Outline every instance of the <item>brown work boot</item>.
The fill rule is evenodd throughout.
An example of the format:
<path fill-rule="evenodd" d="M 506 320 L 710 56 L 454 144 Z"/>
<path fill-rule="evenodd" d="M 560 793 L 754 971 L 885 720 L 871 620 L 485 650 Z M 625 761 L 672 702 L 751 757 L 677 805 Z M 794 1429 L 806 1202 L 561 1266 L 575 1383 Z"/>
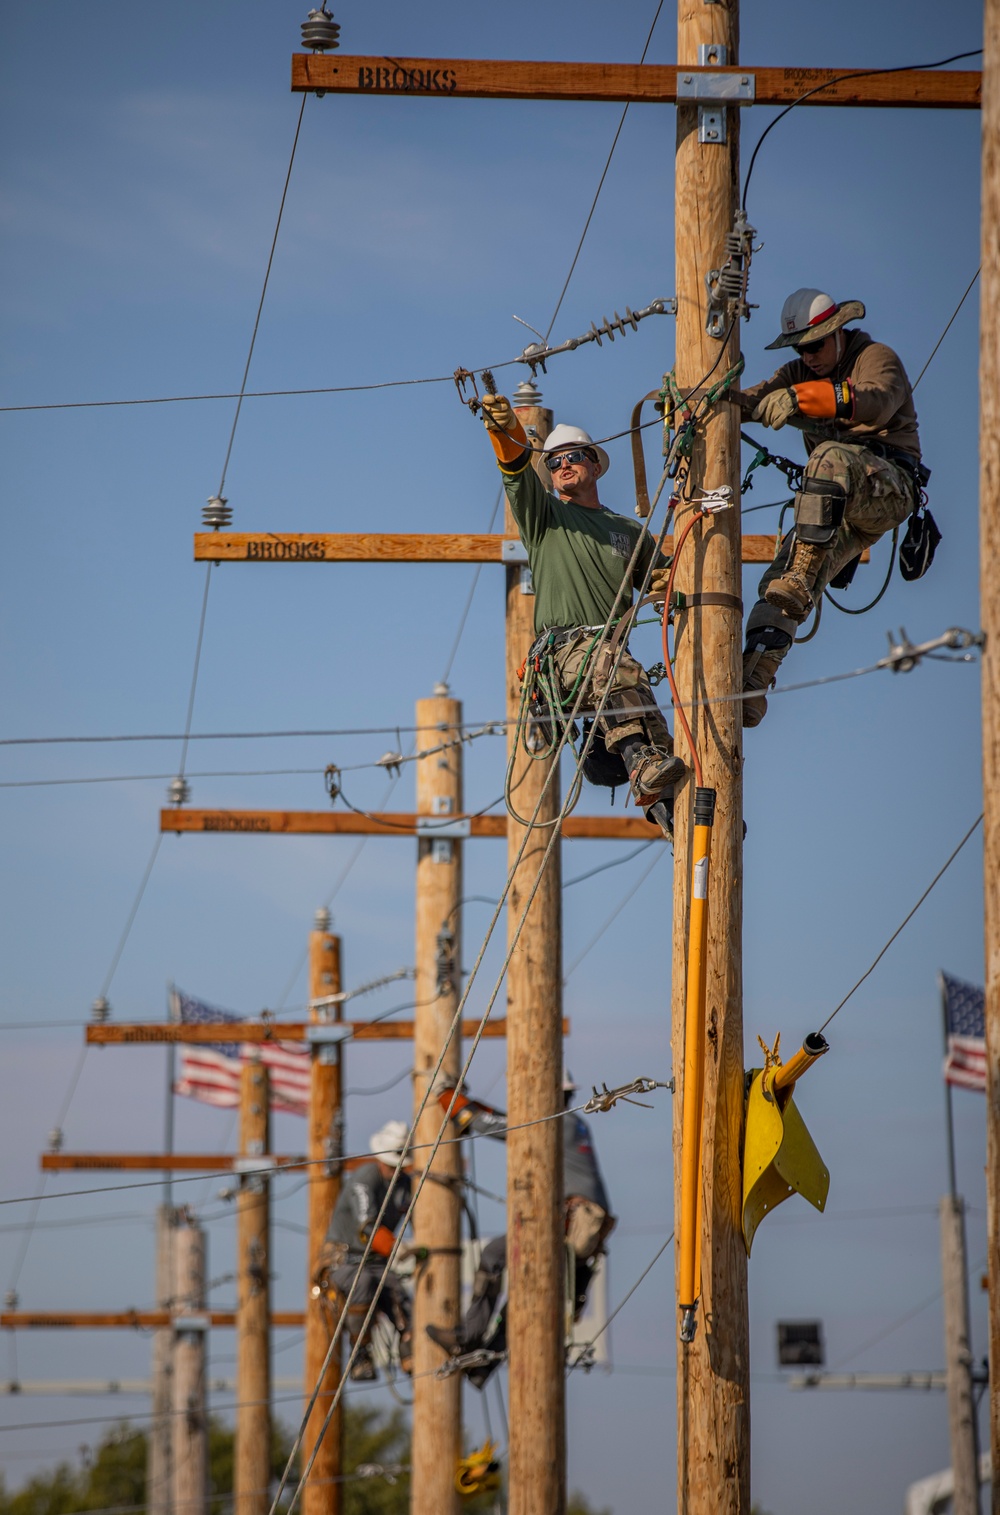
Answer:
<path fill-rule="evenodd" d="M 662 798 L 683 778 L 686 770 L 683 761 L 673 754 L 645 746 L 629 753 L 629 778 L 631 791 L 636 803 L 645 808 Z"/>
<path fill-rule="evenodd" d="M 829 554 L 829 547 L 796 540 L 792 557 L 787 570 L 770 582 L 764 592 L 766 602 L 800 624 L 814 609 L 813 589 Z"/>
<path fill-rule="evenodd" d="M 778 669 L 787 649 L 777 650 L 755 650 L 744 651 L 743 658 L 743 692 L 758 691 L 753 698 L 745 698 L 742 702 L 742 723 L 745 728 L 755 728 L 763 719 L 767 709 L 766 691 L 772 686 Z"/>

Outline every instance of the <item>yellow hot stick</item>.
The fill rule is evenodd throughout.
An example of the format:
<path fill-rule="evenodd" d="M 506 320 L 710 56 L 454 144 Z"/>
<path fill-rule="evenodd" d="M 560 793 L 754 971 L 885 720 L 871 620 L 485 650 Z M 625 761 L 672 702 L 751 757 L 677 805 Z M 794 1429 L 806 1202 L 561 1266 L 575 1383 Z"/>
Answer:
<path fill-rule="evenodd" d="M 829 1050 L 829 1045 L 821 1033 L 810 1033 L 805 1039 L 803 1045 L 788 1062 L 778 1067 L 774 1073 L 773 1084 L 774 1090 L 790 1089 L 801 1076 L 823 1055 Z"/>
<path fill-rule="evenodd" d="M 709 866 L 716 791 L 699 787 L 695 794 L 692 877 L 686 995 L 681 1170 L 680 1245 L 678 1284 L 681 1341 L 690 1342 L 695 1334 L 695 1311 L 700 1291 L 701 1174 L 706 1027 L 705 1022 Z"/>

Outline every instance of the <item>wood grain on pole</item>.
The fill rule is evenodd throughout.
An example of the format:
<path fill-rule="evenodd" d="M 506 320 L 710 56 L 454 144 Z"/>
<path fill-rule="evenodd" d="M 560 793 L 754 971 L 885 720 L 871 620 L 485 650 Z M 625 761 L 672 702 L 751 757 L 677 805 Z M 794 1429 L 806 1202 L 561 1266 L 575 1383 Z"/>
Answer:
<path fill-rule="evenodd" d="M 177 1515 L 206 1515 L 208 1486 L 208 1430 L 206 1390 L 207 1331 L 190 1318 L 203 1315 L 205 1308 L 206 1258 L 206 1238 L 204 1230 L 195 1222 L 180 1223 L 174 1232 L 174 1271 L 173 1308 L 174 1321 L 173 1426 L 173 1455 L 172 1472 L 173 1508 Z"/>
<path fill-rule="evenodd" d="M 160 831 L 166 833 L 288 835 L 376 835 L 399 838 L 416 833 L 416 813 L 375 813 L 368 816 L 328 811 L 272 811 L 194 810 L 171 808 L 160 812 Z M 570 815 L 562 822 L 561 835 L 567 839 L 587 839 L 648 841 L 657 839 L 650 825 L 640 817 Z M 481 815 L 468 817 L 471 836 L 501 839 L 506 835 L 506 816 Z"/>
<path fill-rule="evenodd" d="M 1000 1364 L 1000 581 L 996 569 L 1000 558 L 1000 0 L 984 0 L 984 78 L 982 136 L 982 253 L 980 346 L 980 614 L 986 642 L 982 657 L 986 1031 L 987 1061 L 987 1225 L 989 1296 L 989 1359 L 995 1374 Z M 1000 1513 L 1000 1396 L 994 1382 L 990 1396 L 993 1513 Z"/>
<path fill-rule="evenodd" d="M 270 1304 L 271 1300 L 270 1233 L 270 1182 L 265 1173 L 241 1174 L 237 1202 L 237 1398 L 235 1440 L 234 1515 L 265 1515 L 269 1507 L 271 1416 Z M 243 1063 L 240 1076 L 240 1149 L 242 1157 L 264 1157 L 270 1144 L 270 1090 L 268 1069 L 258 1060 Z"/>
<path fill-rule="evenodd" d="M 413 1345 L 414 1377 L 411 1460 L 411 1515 L 453 1515 L 458 1506 L 454 1472 L 461 1450 L 461 1374 L 438 1380 L 433 1371 L 442 1365 L 442 1352 L 425 1334 L 427 1324 L 455 1328 L 460 1314 L 460 1277 L 461 1207 L 457 1187 L 426 1181 L 414 1211 L 414 1243 L 431 1249 L 429 1261 L 417 1271 L 413 1303 Z M 454 1084 L 462 1066 L 461 1035 L 449 1036 L 461 992 L 461 955 L 462 841 L 422 838 L 417 843 L 415 1031 L 414 1038 L 414 1109 L 419 1109 L 442 1053 L 441 1077 Z M 461 743 L 419 759 L 416 770 L 418 814 L 441 816 L 462 813 L 463 800 Z M 417 728 L 437 730 L 443 743 L 453 739 L 462 729 L 462 705 L 439 688 L 437 695 L 417 702 Z M 433 1176 L 446 1180 L 461 1177 L 461 1145 L 442 1144 L 434 1159 Z M 432 1096 L 418 1124 L 415 1137 L 418 1144 L 432 1144 L 440 1132 L 444 1111 Z M 415 1154 L 415 1167 L 422 1168 L 421 1152 Z"/>
<path fill-rule="evenodd" d="M 972 71 L 907 70 L 852 79 L 846 69 L 736 66 L 704 68 L 665 65 L 507 60 L 434 59 L 334 54 L 326 55 L 295 54 L 292 59 L 292 91 L 320 89 L 333 93 L 353 93 L 445 99 L 456 97 L 553 100 L 561 99 L 642 103 L 676 103 L 678 75 L 731 73 L 754 76 L 756 104 L 789 104 L 822 83 L 829 86 L 806 103 L 821 106 L 904 106 L 974 108 L 979 104 L 979 73 Z"/>
<path fill-rule="evenodd" d="M 325 533 L 209 532 L 194 535 L 194 561 L 228 561 L 276 564 L 353 562 L 386 563 L 450 562 L 455 563 L 503 563 L 503 544 L 518 539 L 498 535 Z M 774 557 L 775 539 L 771 535 L 746 535 L 742 541 L 743 562 L 769 563 Z M 671 538 L 666 539 L 665 552 L 671 550 Z"/>
<path fill-rule="evenodd" d="M 564 1248 L 561 1122 L 550 1120 L 509 1133 L 507 1144 L 507 1234 L 510 1427 L 508 1478 L 510 1515 L 563 1515 L 565 1500 Z M 562 1033 L 561 868 L 559 842 L 551 854 L 510 963 L 507 978 L 507 1104 L 511 1126 L 549 1116 L 561 1108 Z M 506 676 L 509 756 L 513 745 L 521 688 L 516 674 L 534 638 L 534 595 L 523 591 L 522 567 L 509 566 L 506 575 Z M 508 942 L 519 922 L 552 832 L 548 825 L 560 809 L 559 776 L 554 774 L 508 894 Z M 551 765 L 520 750 L 515 756 L 511 782 L 520 816 L 531 817 Z M 552 426 L 552 411 L 532 406 L 516 411 L 538 451 Z M 512 865 L 524 836 L 524 826 L 508 818 L 508 862 Z M 507 505 L 506 530 L 516 529 Z"/>
<path fill-rule="evenodd" d="M 972 1360 L 964 1218 L 965 1208 L 963 1198 L 949 1194 L 940 1199 L 941 1241 L 945 1355 L 951 1460 L 954 1483 L 950 1515 L 979 1515 L 979 1480 L 976 1413 L 972 1375 Z"/>
<path fill-rule="evenodd" d="M 168 1316 L 167 1323 L 155 1332 L 152 1345 L 152 1411 L 147 1451 L 146 1509 L 149 1515 L 171 1515 L 170 1492 L 171 1477 L 173 1336 Z M 173 1286 L 173 1236 L 175 1213 L 173 1205 L 166 1204 L 156 1207 L 156 1303 L 159 1310 L 169 1312 Z"/>
<path fill-rule="evenodd" d="M 742 1515 L 750 1508 L 750 1467 L 747 1261 L 740 1228 L 741 1167 L 740 1156 L 744 1104 L 741 949 L 742 911 L 742 817 L 740 704 L 732 701 L 691 709 L 692 730 L 702 759 L 705 785 L 717 791 L 710 872 L 706 1004 L 708 1048 L 704 1098 L 701 1294 L 695 1342 L 678 1348 L 678 1510 L 681 1515 Z M 727 109 L 728 143 L 698 143 L 698 107 L 686 104 L 677 110 L 675 239 L 678 299 L 676 377 L 683 390 L 700 386 L 713 368 L 716 383 L 739 355 L 739 331 L 734 331 L 724 348 L 706 333 L 705 274 L 724 262 L 724 241 L 737 207 L 739 111 Z M 680 699 L 729 697 L 740 689 L 741 617 L 734 609 L 706 607 L 688 612 L 676 644 Z M 739 515 L 731 510 L 695 526 L 685 546 L 677 577 L 678 589 L 741 594 Z M 676 816 L 672 999 L 674 1073 L 680 1082 L 683 1069 L 686 958 L 691 875 L 692 777 L 678 797 Z M 711 489 L 728 483 L 739 500 L 739 417 L 731 407 L 717 407 L 699 429 L 688 484 Z M 697 62 L 699 44 L 724 44 L 730 63 L 738 57 L 738 0 L 679 0 L 678 57 L 681 66 Z M 674 1099 L 675 1216 L 679 1199 L 679 1153 L 683 1095 Z M 680 531 L 690 507 L 679 505 L 674 530 Z M 689 761 L 689 752 L 677 725 L 677 750 Z"/>
<path fill-rule="evenodd" d="M 341 1188 L 341 1159 L 343 1155 L 342 1052 L 338 1044 L 315 1048 L 312 1059 L 309 1117 L 309 1156 L 315 1165 L 310 1169 L 308 1219 L 306 1336 L 304 1359 L 304 1391 L 307 1402 L 319 1380 L 338 1315 L 332 1301 L 311 1296 L 312 1282 L 320 1262 L 320 1254 Z M 343 1414 L 339 1404 L 320 1446 L 303 1494 L 303 1515 L 340 1515 L 342 1504 Z M 320 910 L 309 943 L 309 994 L 313 1001 L 342 992 L 341 939 L 330 932 L 328 911 Z M 302 1466 L 308 1462 L 341 1380 L 342 1354 L 339 1342 L 325 1374 L 303 1438 Z M 341 1021 L 342 1005 L 311 1008 L 311 1020 Z"/>

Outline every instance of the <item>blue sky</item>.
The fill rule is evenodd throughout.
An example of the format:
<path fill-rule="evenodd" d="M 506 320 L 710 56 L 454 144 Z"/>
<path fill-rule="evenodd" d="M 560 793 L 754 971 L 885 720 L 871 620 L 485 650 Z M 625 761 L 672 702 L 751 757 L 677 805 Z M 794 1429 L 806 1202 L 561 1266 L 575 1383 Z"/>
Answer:
<path fill-rule="evenodd" d="M 152 13 L 112 1 L 60 12 L 54 37 L 29 9 L 3 10 L 3 404 L 204 394 L 238 388 L 298 112 L 287 74 L 306 5 L 175 4 Z M 825 1218 L 794 1201 L 760 1230 L 751 1264 L 754 1497 L 776 1515 L 794 1515 L 807 1485 L 814 1515 L 899 1509 L 907 1483 L 949 1462 L 943 1396 L 791 1395 L 775 1368 L 774 1321 L 822 1316 L 831 1366 L 884 1371 L 943 1366 L 936 1204 L 945 1182 L 937 968 L 982 982 L 981 855 L 977 836 L 831 1031 L 832 1051 L 799 1101 L 833 1177 Z M 547 327 L 621 112 L 615 105 L 329 98 L 308 100 L 249 388 L 363 385 L 514 358 L 527 338 L 511 314 Z M 5 733 L 17 738 L 182 731 L 205 571 L 190 558 L 202 502 L 217 489 L 232 417 L 231 401 L 3 415 Z M 746 744 L 746 1032 L 793 1045 L 829 1013 L 898 924 L 981 809 L 977 667 L 927 663 L 907 676 L 884 673 L 780 696 Z M 766 374 L 782 298 L 803 283 L 867 303 L 866 329 L 896 347 L 915 378 L 978 265 L 979 122 L 976 113 L 802 109 L 772 132 L 755 169 L 748 209 L 760 236 L 743 345 L 750 377 Z M 79 1059 L 83 1024 L 106 975 L 154 841 L 165 779 L 0 789 L 4 850 L 0 1198 L 29 1195 Z M 405 727 L 446 667 L 474 570 L 456 566 L 220 567 L 212 578 L 194 732 Z M 239 529 L 484 531 L 497 489 L 488 445 L 447 384 L 246 402 L 225 488 Z M 327 838 L 166 837 L 108 996 L 119 1019 L 161 1016 L 167 983 L 249 1014 L 280 1002 L 317 908 L 335 889 L 355 844 Z M 788 683 L 872 664 L 901 624 L 916 641 L 955 625 L 977 628 L 977 300 L 971 295 L 916 394 L 934 511 L 946 535 L 930 576 L 910 586 L 896 576 L 876 612 L 854 619 L 827 610 L 820 635 L 784 665 Z M 572 1379 L 569 1481 L 622 1515 L 673 1488 L 674 1321 L 669 1256 L 614 1324 L 615 1375 Z M 581 1083 L 669 1076 L 670 860 L 665 858 L 568 980 L 569 1062 Z M 672 108 L 633 107 L 552 337 L 577 335 L 604 314 L 673 294 Z M 555 0 L 528 13 L 454 3 L 391 4 L 337 9 L 345 52 L 637 60 L 655 6 Z M 44 1202 L 17 1280 L 24 1307 L 109 1309 L 152 1302 L 152 1189 Z M 743 7 L 743 62 L 874 67 L 933 60 L 980 44 L 980 6 L 846 2 L 834 10 L 777 0 Z M 671 1227 L 670 1110 L 662 1093 L 649 1112 L 623 1106 L 594 1125 L 619 1224 L 611 1256 L 611 1299 L 630 1288 Z M 324 764 L 373 764 L 395 735 L 192 743 L 189 770 L 310 769 L 303 775 L 192 778 L 194 804 L 322 809 Z M 412 841 L 368 843 L 332 903 L 349 986 L 413 962 Z M 653 317 L 624 339 L 553 360 L 541 388 L 559 418 L 610 434 L 674 360 L 671 321 Z M 115 1048 L 88 1054 L 64 1122 L 67 1148 L 156 1148 L 162 1140 L 163 1053 Z M 149 1342 L 133 1335 L 36 1333 L 9 1344 L 0 1375 L 27 1379 L 144 1376 Z M 177 742 L 3 748 L 3 782 L 174 774 L 181 752 Z M 483 570 L 450 677 L 472 723 L 503 714 L 502 591 L 498 573 Z M 960 1187 L 968 1195 L 975 1348 L 985 1352 L 983 1099 L 956 1095 Z M 573 964 L 648 866 L 640 857 L 567 892 L 565 962 Z M 6 1432 L 0 1445 L 8 1484 L 101 1433 L 99 1424 Z M 294 1309 L 302 1299 L 304 1193 L 289 1179 L 278 1204 L 276 1303 Z M 119 1401 L 3 1400 L 3 1425 L 122 1413 Z M 210 1274 L 230 1271 L 234 1230 L 211 1181 L 183 1187 L 211 1222 Z M 484 806 L 502 789 L 503 743 L 487 737 L 467 750 L 467 798 Z M 231 1118 L 184 1102 L 177 1112 L 179 1145 L 199 1151 L 232 1142 Z M 406 1078 L 393 1091 L 349 1100 L 348 1147 L 405 1108 Z M 406 1063 L 389 1045 L 350 1052 L 349 1087 L 383 1085 Z M 30 1207 L 0 1208 L 0 1285 L 18 1273 Z M 467 892 L 495 895 L 503 880 L 502 847 L 467 847 Z M 567 843 L 566 878 L 629 852 L 616 844 Z M 617 442 L 602 498 L 630 513 L 628 450 Z M 349 777 L 352 803 L 380 806 L 386 776 L 366 767 Z M 484 1048 L 475 1079 L 502 1099 L 502 1048 Z M 665 6 L 648 58 L 674 59 L 675 11 Z M 863 604 L 882 580 L 884 544 L 849 596 Z M 744 158 L 774 111 L 756 107 L 743 115 Z M 469 906 L 464 959 L 470 962 L 489 912 Z M 759 475 L 749 505 L 782 498 L 781 478 Z M 302 1124 L 280 1117 L 276 1145 L 298 1150 Z M 298 1371 L 299 1348 L 279 1338 L 276 1373 Z M 482 1156 L 486 1187 L 503 1186 L 500 1154 Z M 409 807 L 413 774 L 406 770 L 389 803 Z M 220 1374 L 234 1345 L 221 1333 L 211 1347 Z M 368 1004 L 377 1011 L 406 999 L 391 988 Z M 466 1407 L 470 1435 L 483 1425 L 475 1395 Z"/>

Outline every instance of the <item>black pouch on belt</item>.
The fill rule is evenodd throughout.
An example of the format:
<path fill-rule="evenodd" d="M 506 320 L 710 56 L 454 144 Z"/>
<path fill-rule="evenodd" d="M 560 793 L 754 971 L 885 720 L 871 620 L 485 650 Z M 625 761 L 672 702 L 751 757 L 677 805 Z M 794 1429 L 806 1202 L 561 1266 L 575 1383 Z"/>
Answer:
<path fill-rule="evenodd" d="M 899 549 L 899 569 L 904 580 L 915 581 L 924 575 L 930 567 L 942 535 L 930 511 L 923 502 L 919 501 L 909 519 L 906 531 Z"/>

